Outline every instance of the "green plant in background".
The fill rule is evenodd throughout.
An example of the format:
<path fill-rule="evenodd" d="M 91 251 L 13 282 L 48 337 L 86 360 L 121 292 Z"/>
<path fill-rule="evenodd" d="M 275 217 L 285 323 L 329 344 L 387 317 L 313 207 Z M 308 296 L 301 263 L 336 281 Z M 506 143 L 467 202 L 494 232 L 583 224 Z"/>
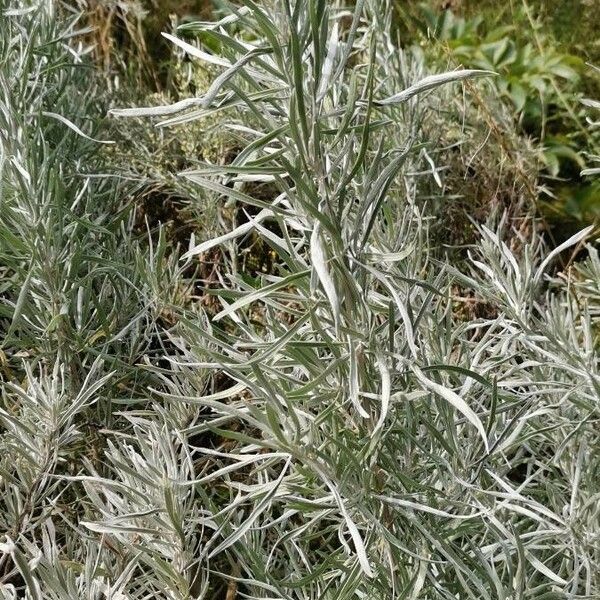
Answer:
<path fill-rule="evenodd" d="M 582 187 L 569 195 L 567 209 L 570 213 L 575 215 L 582 220 L 592 217 L 597 223 L 600 218 L 600 202 L 597 201 L 600 196 L 600 182 L 596 177 L 587 185 Z M 596 155 L 589 155 L 588 159 L 590 166 L 582 170 L 581 176 L 585 178 L 589 178 L 600 174 L 600 167 L 596 166 L 600 161 L 600 157 Z M 582 103 L 587 109 L 591 109 L 595 112 L 600 111 L 600 102 L 590 99 L 583 99 Z M 599 123 L 589 116 L 587 120 L 590 130 L 594 130 L 598 129 Z"/>
<path fill-rule="evenodd" d="M 541 123 L 548 105 L 559 103 L 555 85 L 557 80 L 565 84 L 565 92 L 573 90 L 579 80 L 579 73 L 583 66 L 583 61 L 574 56 L 561 53 L 555 45 L 548 44 L 541 31 L 537 31 L 538 44 L 534 41 L 523 42 L 517 35 L 517 25 L 502 25 L 492 29 L 487 28 L 482 16 L 467 20 L 447 10 L 441 13 L 426 5 L 422 5 L 423 24 L 429 34 L 438 40 L 445 42 L 455 58 L 464 65 L 496 71 L 500 76 L 496 82 L 500 92 L 513 103 L 515 111 L 527 119 Z M 538 27 L 534 22 L 533 27 Z"/>
<path fill-rule="evenodd" d="M 582 90 L 583 60 L 561 48 L 543 24 L 533 16 L 532 9 L 524 2 L 510 11 L 510 16 L 497 16 L 501 9 L 487 5 L 480 7 L 484 15 L 466 11 L 470 16 L 458 16 L 450 10 L 439 11 L 426 3 L 421 3 L 416 20 L 423 34 L 441 42 L 447 57 L 463 66 L 493 70 L 499 74 L 494 83 L 497 90 L 513 108 L 518 126 L 523 135 L 531 136 L 538 141 L 540 159 L 546 176 L 552 178 L 545 183 L 552 199 L 545 205 L 552 211 L 589 221 L 594 219 L 600 203 L 598 189 L 579 180 L 579 171 L 585 167 L 587 154 L 599 147 L 598 135 L 583 126 L 584 116 L 579 104 Z M 487 25 L 493 17 L 500 24 L 492 29 Z M 558 221 L 550 211 L 547 215 L 552 222 Z"/>
<path fill-rule="evenodd" d="M 164 91 L 169 85 L 171 62 L 171 48 L 160 35 L 161 31 L 168 30 L 173 20 L 192 15 L 196 18 L 205 17 L 212 7 L 210 0 L 76 0 L 75 4 L 80 7 L 82 20 L 89 26 L 88 37 L 95 60 L 106 74 L 115 75 L 130 81 L 126 85 L 132 93 L 139 92 L 141 88 L 157 92 Z"/>
<path fill-rule="evenodd" d="M 530 26 L 535 29 L 535 40 L 525 41 L 517 35 L 517 25 L 502 25 L 490 30 L 486 28 L 484 19 L 480 16 L 469 20 L 455 15 L 449 9 L 441 13 L 426 5 L 422 5 L 423 25 L 430 35 L 446 44 L 453 58 L 463 65 L 492 70 L 500 75 L 495 83 L 499 92 L 511 103 L 526 132 L 537 136 L 545 145 L 542 155 L 549 173 L 554 176 L 559 175 L 561 158 L 568 158 L 581 165 L 583 160 L 566 140 L 546 135 L 548 115 L 562 102 L 557 79 L 563 93 L 572 93 L 576 88 L 584 61 L 576 57 L 560 52 L 556 46 L 548 42 L 538 24 L 532 22 Z M 520 26 L 528 26 L 527 20 L 522 16 Z"/>

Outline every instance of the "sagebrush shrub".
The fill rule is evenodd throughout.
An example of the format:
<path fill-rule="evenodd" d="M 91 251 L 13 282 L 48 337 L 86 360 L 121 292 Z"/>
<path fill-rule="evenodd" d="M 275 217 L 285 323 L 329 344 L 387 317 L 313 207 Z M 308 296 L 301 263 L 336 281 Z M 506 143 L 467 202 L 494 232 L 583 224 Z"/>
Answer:
<path fill-rule="evenodd" d="M 430 96 L 438 87 L 489 73 L 464 70 L 431 75 L 419 58 L 399 49 L 391 37 L 391 9 L 386 2 L 359 0 L 353 8 L 313 0 L 245 1 L 242 8 L 225 3 L 221 21 L 186 25 L 201 43 L 171 35 L 167 38 L 195 59 L 208 61 L 222 71 L 203 95 L 168 106 L 114 110 L 119 117 L 161 117 L 160 127 L 181 125 L 216 112 L 236 111 L 228 126 L 238 135 L 240 149 L 225 165 L 207 163 L 181 174 L 235 216 L 231 232 L 197 244 L 193 236 L 180 258 L 166 252 L 164 235 L 145 252 L 138 247 L 131 292 L 142 306 L 103 346 L 98 359 L 113 366 L 101 376 L 86 358 L 90 373 L 71 410 L 63 400 L 61 364 L 36 387 L 18 392 L 21 414 L 8 396 L 1 413 L 3 420 L 33 429 L 27 407 L 50 395 L 70 417 L 100 403 L 108 414 L 98 455 L 81 457 L 73 472 L 37 470 L 50 485 L 31 499 L 32 527 L 9 533 L 1 548 L 14 568 L 4 582 L 7 599 L 26 588 L 31 597 L 198 598 L 546 598 L 593 597 L 598 594 L 597 445 L 598 376 L 595 273 L 600 272 L 597 253 L 590 247 L 586 262 L 568 269 L 568 251 L 585 243 L 588 228 L 551 252 L 536 232 L 521 232 L 507 219 L 490 219 L 470 251 L 470 269 L 456 268 L 430 234 L 434 211 L 422 180 L 444 177 L 425 136 Z M 173 293 L 216 246 L 223 257 L 212 284 L 198 291 L 215 296 L 219 308 L 206 312 L 196 298 Z M 251 235 L 260 240 L 273 256 L 267 272 L 245 270 L 240 254 Z M 63 489 L 74 495 L 78 516 L 64 519 L 55 496 Z M 2 482 L 23 499 L 20 478 L 4 467 Z M 111 378 L 135 377 L 112 389 L 110 400 L 97 393 Z M 141 338 L 149 343 L 123 367 L 124 351 Z M 16 438 L 6 425 L 1 443 L 15 456 Z M 14 318 L 11 335 L 22 335 Z"/>

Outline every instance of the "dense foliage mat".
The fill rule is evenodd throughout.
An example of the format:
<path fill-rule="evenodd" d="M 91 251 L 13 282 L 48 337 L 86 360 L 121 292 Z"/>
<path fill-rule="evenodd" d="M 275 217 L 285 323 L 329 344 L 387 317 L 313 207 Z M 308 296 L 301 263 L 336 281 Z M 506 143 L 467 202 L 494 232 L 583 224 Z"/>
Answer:
<path fill-rule="evenodd" d="M 600 260 L 588 227 L 552 250 L 539 235 L 533 215 L 492 210 L 460 264 L 439 235 L 444 197 L 442 153 L 432 146 L 430 119 L 445 113 L 449 100 L 494 74 L 480 69 L 430 73 L 421 54 L 399 50 L 392 35 L 391 7 L 383 0 L 357 0 L 351 7 L 319 0 L 244 0 L 241 7 L 222 1 L 218 21 L 188 23 L 167 39 L 193 61 L 208 62 L 218 73 L 206 90 L 172 104 L 113 109 L 113 119 L 154 119 L 158 128 L 177 128 L 218 114 L 223 127 L 235 133 L 237 147 L 219 162 L 198 161 L 179 175 L 230 218 L 230 231 L 202 241 L 192 232 L 184 249 L 168 245 L 164 227 L 142 236 L 121 188 L 99 152 L 103 108 L 93 105 L 97 94 L 75 13 L 56 12 L 46 3 L 3 4 L 0 64 L 0 254 L 2 258 L 3 395 L 0 406 L 0 592 L 3 598 L 219 598 L 344 599 L 357 598 L 590 599 L 600 595 L 599 371 Z M 251 242 L 269 257 L 265 267 L 249 269 L 242 257 Z M 216 264 L 209 282 L 202 272 L 209 258 Z"/>

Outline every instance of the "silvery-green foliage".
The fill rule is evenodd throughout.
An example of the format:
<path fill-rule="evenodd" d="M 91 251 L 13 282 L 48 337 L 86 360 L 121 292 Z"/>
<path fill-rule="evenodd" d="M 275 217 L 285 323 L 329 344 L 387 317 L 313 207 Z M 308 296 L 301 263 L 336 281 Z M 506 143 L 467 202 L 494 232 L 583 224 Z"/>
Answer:
<path fill-rule="evenodd" d="M 598 557 L 593 544 L 596 534 L 585 507 L 586 536 L 574 533 L 571 523 L 596 487 L 585 473 L 595 408 L 597 359 L 590 324 L 568 291 L 548 289 L 547 272 L 554 259 L 590 233 L 585 231 L 550 254 L 539 240 L 522 240 L 522 251 L 515 256 L 505 238 L 516 234 L 506 226 L 481 228 L 481 244 L 473 252 L 473 274 L 462 274 L 443 264 L 428 240 L 427 205 L 418 197 L 416 176 L 431 159 L 418 151 L 420 124 L 426 102 L 420 94 L 440 84 L 482 74 L 462 72 L 412 78 L 410 61 L 388 38 L 390 13 L 384 3 L 358 2 L 353 11 L 311 0 L 260 5 L 248 1 L 219 24 L 189 25 L 207 39 L 218 40 L 222 53 L 218 57 L 176 37 L 169 38 L 196 59 L 220 65 L 224 70 L 206 95 L 163 108 L 117 110 L 119 116 L 164 116 L 159 126 L 177 125 L 232 106 L 248 113 L 250 126 L 238 129 L 247 146 L 225 167 L 211 165 L 181 174 L 246 211 L 246 222 L 220 238 L 190 248 L 183 258 L 190 261 L 216 243 L 231 250 L 231 272 L 217 296 L 223 307 L 208 326 L 186 318 L 178 327 L 179 354 L 173 364 L 227 372 L 232 387 L 216 394 L 169 391 L 163 398 L 198 403 L 208 414 L 196 431 L 215 431 L 237 443 L 214 461 L 226 495 L 210 497 L 216 526 L 208 533 L 201 558 L 232 563 L 245 593 L 251 597 L 320 598 L 326 597 L 503 598 L 595 593 Z M 278 270 L 254 283 L 236 270 L 236 242 L 253 230 L 279 255 Z M 461 323 L 450 299 L 453 281 L 472 293 L 472 301 L 488 305 L 493 316 Z M 250 193 L 255 182 L 270 182 L 278 191 L 268 204 Z M 244 481 L 231 478 L 239 469 Z"/>
<path fill-rule="evenodd" d="M 136 402 L 153 374 L 137 366 L 156 344 L 159 307 L 169 298 L 156 283 L 156 272 L 171 283 L 179 270 L 160 255 L 160 243 L 153 255 L 135 244 L 119 196 L 121 189 L 114 179 L 95 174 L 103 168 L 97 151 L 103 141 L 96 132 L 103 113 L 101 86 L 86 57 L 89 53 L 79 12 L 59 3 L 26 1 L 0 2 L 0 220 L 1 296 L 0 305 L 2 394 L 0 403 L 0 588 L 5 597 L 50 598 L 105 597 L 106 589 L 118 589 L 122 568 L 100 540 L 94 538 L 78 521 L 99 515 L 77 479 L 88 463 L 103 472 L 104 428 L 119 422 L 116 407 L 122 402 Z"/>
<path fill-rule="evenodd" d="M 419 57 L 399 50 L 391 36 L 391 6 L 379 0 L 358 0 L 352 8 L 316 0 L 244 0 L 241 7 L 226 2 L 219 23 L 186 24 L 199 38 L 168 37 L 193 60 L 205 60 L 222 70 L 206 93 L 171 106 L 114 110 L 121 117 L 158 117 L 160 127 L 181 125 L 213 113 L 230 111 L 241 149 L 228 165 L 207 164 L 181 174 L 238 215 L 232 231 L 212 240 L 191 243 L 178 264 L 161 234 L 146 251 L 134 247 L 123 224 L 124 250 L 108 244 L 97 267 L 90 244 L 77 265 L 108 277 L 95 300 L 59 304 L 88 311 L 83 336 L 39 325 L 46 286 L 34 241 L 26 248 L 34 270 L 9 268 L 35 291 L 21 296 L 9 287 L 9 337 L 28 351 L 27 384 L 6 386 L 1 442 L 8 451 L 0 476 L 14 515 L 0 545 L 9 573 L 0 574 L 3 597 L 60 598 L 248 598 L 315 599 L 376 598 L 443 599 L 592 598 L 600 594 L 597 459 L 598 365 L 598 255 L 591 246 L 583 263 L 561 272 L 559 265 L 591 235 L 587 229 L 551 252 L 538 235 L 526 236 L 505 219 L 490 219 L 470 252 L 471 270 L 457 270 L 430 237 L 431 199 L 420 196 L 424 178 L 444 175 L 423 135 L 437 86 L 484 74 L 476 72 L 429 73 Z M 225 264 L 211 293 L 221 307 L 209 315 L 193 302 L 182 278 L 213 247 L 220 247 Z M 69 444 L 76 444 L 78 415 L 103 407 L 98 451 L 78 454 L 75 468 L 67 469 Z M 276 255 L 274 269 L 252 276 L 241 268 L 240 248 L 254 234 Z M 57 237 L 54 245 L 71 258 L 86 236 Z M 21 171 L 3 152 L 3 185 L 13 186 Z M 64 295 L 85 287 L 63 274 L 59 289 Z M 99 137 L 59 107 L 52 109 L 90 137 Z M 94 144 L 54 117 L 51 124 L 67 128 L 77 143 Z M 106 224 L 91 206 L 77 219 Z M 16 216 L 4 230 L 31 234 Z M 46 220 L 42 231 L 69 231 Z M 104 336 L 92 333 L 95 321 L 103 320 Z M 43 348 L 31 351 L 33 335 L 41 336 Z M 161 322 L 176 322 L 166 333 Z"/>

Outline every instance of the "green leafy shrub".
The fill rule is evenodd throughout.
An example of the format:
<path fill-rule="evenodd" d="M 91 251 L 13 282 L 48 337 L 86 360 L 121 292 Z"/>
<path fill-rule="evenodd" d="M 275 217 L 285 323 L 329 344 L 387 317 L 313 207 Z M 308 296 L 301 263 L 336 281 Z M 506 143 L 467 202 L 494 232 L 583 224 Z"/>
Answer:
<path fill-rule="evenodd" d="M 580 51 L 580 46 L 560 44 L 553 35 L 545 10 L 536 6 L 535 10 L 525 1 L 509 7 L 496 6 L 485 2 L 477 6 L 466 3 L 460 16 L 450 10 L 439 11 L 430 3 L 421 3 L 409 27 L 414 32 L 415 22 L 421 39 L 434 39 L 438 42 L 429 55 L 444 65 L 447 60 L 469 67 L 491 69 L 498 73 L 493 85 L 496 91 L 514 111 L 515 128 L 519 135 L 534 140 L 538 150 L 541 190 L 539 206 L 551 229 L 558 238 L 564 239 L 583 222 L 593 221 L 599 205 L 598 188 L 581 179 L 579 173 L 586 165 L 587 156 L 596 152 L 599 145 L 597 134 L 584 126 L 584 117 L 579 102 L 583 91 L 589 87 L 591 78 L 587 76 L 581 58 L 570 53 L 570 49 Z"/>
<path fill-rule="evenodd" d="M 423 23 L 422 27 L 436 39 L 446 44 L 453 59 L 466 66 L 491 70 L 499 74 L 495 83 L 499 93 L 511 103 L 526 132 L 534 135 L 544 143 L 542 156 L 549 173 L 555 177 L 559 174 L 561 160 L 568 159 L 582 166 L 583 162 L 572 142 L 566 136 L 547 134 L 548 128 L 552 129 L 552 125 L 546 123 L 549 118 L 556 119 L 555 112 L 566 113 L 564 95 L 575 93 L 584 62 L 579 58 L 560 51 L 555 43 L 547 37 L 535 22 L 529 23 L 524 15 L 520 17 L 519 24 L 501 25 L 492 29 L 486 28 L 483 16 L 467 19 L 455 15 L 449 10 L 440 12 L 422 4 Z M 530 39 L 526 41 L 518 33 L 518 27 L 532 27 Z"/>
<path fill-rule="evenodd" d="M 580 58 L 560 52 L 556 46 L 545 39 L 542 31 L 537 31 L 537 39 L 525 42 L 517 38 L 517 25 L 501 25 L 492 29 L 486 29 L 483 17 L 468 19 L 454 15 L 449 9 L 440 13 L 423 4 L 424 27 L 435 39 L 445 42 L 455 58 L 463 65 L 495 71 L 500 75 L 496 82 L 499 92 L 511 101 L 515 110 L 527 118 L 540 120 L 547 105 L 560 103 L 555 84 L 557 80 L 564 83 L 566 91 L 573 90 L 578 82 L 583 63 Z"/>

